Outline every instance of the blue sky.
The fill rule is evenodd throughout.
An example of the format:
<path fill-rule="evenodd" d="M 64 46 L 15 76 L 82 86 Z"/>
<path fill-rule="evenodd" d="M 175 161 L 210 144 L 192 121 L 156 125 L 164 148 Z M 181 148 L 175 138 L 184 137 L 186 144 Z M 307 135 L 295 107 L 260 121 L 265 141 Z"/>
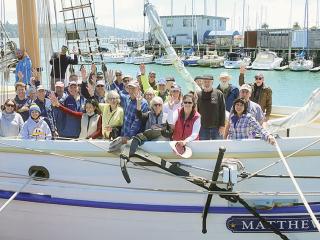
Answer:
<path fill-rule="evenodd" d="M 291 1 L 292 1 L 292 22 L 298 22 L 302 27 L 304 23 L 304 6 L 305 0 L 271 0 L 264 1 L 258 0 L 245 0 L 246 4 L 245 24 L 245 28 L 255 29 L 262 22 L 267 22 L 270 28 L 289 27 L 290 9 Z M 144 0 L 115 0 L 116 27 L 125 29 L 143 31 L 143 16 L 142 16 Z M 218 16 L 228 17 L 227 25 L 227 29 L 231 29 L 242 30 L 242 10 L 243 0 L 217 0 L 217 10 Z M 112 4 L 112 0 L 94 0 L 95 12 L 98 24 L 113 26 Z M 186 13 L 191 15 L 191 10 L 192 0 L 173 0 L 173 14 L 178 15 Z M 171 15 L 171 0 L 150 0 L 156 7 L 160 15 Z M 5 0 L 6 6 L 6 19 L 12 22 L 16 22 L 15 9 L 15 1 L 9 0 Z M 309 26 L 316 25 L 317 0 L 309 0 Z M 197 14 L 204 14 L 204 0 L 193 0 L 195 7 L 194 12 Z M 215 10 L 215 0 L 207 0 L 207 13 L 214 16 Z M 58 0 L 55 2 L 60 3 Z"/>

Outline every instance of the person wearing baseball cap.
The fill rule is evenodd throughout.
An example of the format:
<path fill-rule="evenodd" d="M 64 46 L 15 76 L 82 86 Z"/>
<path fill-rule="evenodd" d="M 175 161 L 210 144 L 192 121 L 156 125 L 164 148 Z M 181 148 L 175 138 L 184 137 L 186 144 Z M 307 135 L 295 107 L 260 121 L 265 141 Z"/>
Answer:
<path fill-rule="evenodd" d="M 243 99 L 247 102 L 247 112 L 251 114 L 260 124 L 262 124 L 264 120 L 264 115 L 260 105 L 250 100 L 252 92 L 252 86 L 248 84 L 243 84 L 240 88 L 239 97 Z M 230 116 L 229 119 L 231 117 L 233 109 L 231 108 L 230 112 Z"/>
<path fill-rule="evenodd" d="M 232 106 L 235 99 L 237 99 L 239 96 L 239 89 L 235 86 L 231 84 L 230 83 L 231 77 L 228 72 L 222 72 L 221 74 L 220 72 L 219 78 L 220 82 L 216 89 L 220 90 L 223 93 L 225 101 L 226 109 L 226 111 L 230 112 Z"/>
<path fill-rule="evenodd" d="M 123 95 L 125 94 L 120 93 L 121 102 L 124 110 L 124 123 L 122 129 L 123 142 L 125 142 L 129 139 L 141 132 L 142 122 L 140 119 L 138 119 L 136 114 L 137 110 L 137 99 L 141 99 L 141 112 L 144 113 L 148 111 L 148 105 L 147 101 L 143 98 L 141 94 L 139 82 L 138 81 L 131 78 L 127 85 L 128 93 L 128 95 Z"/>
<path fill-rule="evenodd" d="M 251 95 L 250 100 L 260 105 L 262 110 L 265 115 L 265 117 L 264 121 L 265 121 L 269 120 L 272 109 L 272 90 L 270 87 L 266 86 L 264 77 L 263 73 L 259 72 L 254 75 L 255 82 L 250 84 L 252 88 L 252 92 Z M 240 70 L 239 81 L 239 85 L 241 86 L 245 83 L 244 76 L 246 71 L 245 67 L 241 67 Z"/>
<path fill-rule="evenodd" d="M 63 82 L 61 81 L 57 81 L 55 84 L 55 89 L 54 94 L 55 92 L 56 97 L 58 97 L 59 101 L 61 98 L 65 98 L 66 96 L 65 90 L 65 86 Z"/>
<path fill-rule="evenodd" d="M 165 78 L 166 82 L 166 88 L 168 92 L 170 91 L 171 87 L 175 82 L 175 78 L 171 76 L 169 76 Z"/>
<path fill-rule="evenodd" d="M 201 75 L 202 86 L 202 90 L 199 92 L 197 92 L 198 97 L 198 101 L 197 103 L 199 112 L 201 116 L 201 121 L 200 140 L 207 140 L 222 139 L 224 132 L 226 111 L 225 110 L 225 102 L 223 93 L 219 90 L 213 87 L 213 83 L 214 79 L 212 75 Z"/>
<path fill-rule="evenodd" d="M 163 78 L 159 78 L 161 79 L 157 79 L 157 96 L 161 97 L 164 103 L 165 101 L 166 103 L 167 97 L 169 93 L 166 89 L 166 80 Z"/>
<path fill-rule="evenodd" d="M 141 74 L 141 81 L 143 89 L 144 92 L 151 87 L 155 90 L 157 90 L 156 77 L 156 73 L 154 71 L 150 71 L 148 75 L 148 79 L 146 76 L 146 69 L 144 64 L 141 64 L 139 67 Z"/>

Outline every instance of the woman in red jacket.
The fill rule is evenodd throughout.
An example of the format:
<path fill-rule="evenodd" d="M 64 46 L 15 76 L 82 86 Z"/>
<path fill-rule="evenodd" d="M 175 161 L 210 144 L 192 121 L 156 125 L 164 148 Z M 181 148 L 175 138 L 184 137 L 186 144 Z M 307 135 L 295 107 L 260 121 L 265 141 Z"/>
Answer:
<path fill-rule="evenodd" d="M 199 140 L 199 133 L 201 125 L 201 118 L 200 114 L 196 111 L 196 104 L 194 96 L 191 94 L 186 94 L 183 98 L 183 104 L 181 108 L 173 112 L 172 121 L 174 125 L 173 128 L 173 135 L 172 137 L 174 141 L 178 141 L 178 146 L 182 147 L 186 145 L 186 143 L 195 140 Z"/>

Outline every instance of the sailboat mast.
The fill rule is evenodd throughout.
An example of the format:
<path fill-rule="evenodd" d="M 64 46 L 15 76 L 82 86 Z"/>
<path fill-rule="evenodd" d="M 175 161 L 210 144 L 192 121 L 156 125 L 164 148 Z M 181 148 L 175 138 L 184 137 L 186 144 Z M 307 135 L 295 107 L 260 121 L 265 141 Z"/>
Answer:
<path fill-rule="evenodd" d="M 115 1 L 113 0 L 113 35 L 115 38 Z"/>
<path fill-rule="evenodd" d="M 28 54 L 32 61 L 32 65 L 36 68 L 40 69 L 40 57 L 39 42 L 38 25 L 37 18 L 36 5 L 35 0 L 16 0 L 17 15 L 18 25 L 19 37 L 20 49 L 27 51 Z"/>

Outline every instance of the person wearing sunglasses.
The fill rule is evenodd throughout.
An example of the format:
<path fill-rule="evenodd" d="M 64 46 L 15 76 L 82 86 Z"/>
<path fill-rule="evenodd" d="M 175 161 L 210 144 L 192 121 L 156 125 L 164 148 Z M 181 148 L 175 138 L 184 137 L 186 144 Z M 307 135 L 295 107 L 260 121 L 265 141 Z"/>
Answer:
<path fill-rule="evenodd" d="M 156 96 L 151 100 L 150 105 L 151 110 L 143 113 L 141 110 L 141 105 L 143 98 L 141 94 L 137 99 L 137 110 L 136 115 L 141 121 L 144 132 L 138 134 L 134 136 L 130 146 L 130 150 L 129 155 L 132 155 L 136 151 L 137 147 L 142 145 L 145 141 L 158 140 L 167 140 L 171 137 L 170 132 L 166 136 L 167 130 L 171 130 L 167 123 L 167 114 L 163 113 L 163 102 L 162 97 Z M 164 137 L 165 139 L 161 138 Z"/>
<path fill-rule="evenodd" d="M 261 73 L 257 73 L 254 77 L 255 82 L 250 84 L 252 88 L 252 93 L 250 99 L 252 101 L 260 105 L 262 110 L 265 115 L 265 117 L 264 121 L 268 121 L 269 120 L 272 109 L 272 90 L 270 87 L 266 86 L 264 79 L 264 75 Z M 244 77 L 246 71 L 245 67 L 241 67 L 240 70 L 239 81 L 239 85 L 241 86 L 246 83 L 245 82 Z"/>
<path fill-rule="evenodd" d="M 182 107 L 171 114 L 168 115 L 168 118 L 171 118 L 173 123 L 172 127 L 173 131 L 172 140 L 177 141 L 178 147 L 184 147 L 187 143 L 195 140 L 199 140 L 199 134 L 201 126 L 201 117 L 196 108 L 196 104 L 194 96 L 191 94 L 187 94 L 183 96 Z"/>
<path fill-rule="evenodd" d="M 11 99 L 7 99 L 4 104 L 1 108 L 0 117 L 0 136 L 3 137 L 15 137 L 19 135 L 20 130 L 21 130 L 24 123 L 23 119 L 22 119 L 21 115 L 16 112 L 16 103 Z"/>

